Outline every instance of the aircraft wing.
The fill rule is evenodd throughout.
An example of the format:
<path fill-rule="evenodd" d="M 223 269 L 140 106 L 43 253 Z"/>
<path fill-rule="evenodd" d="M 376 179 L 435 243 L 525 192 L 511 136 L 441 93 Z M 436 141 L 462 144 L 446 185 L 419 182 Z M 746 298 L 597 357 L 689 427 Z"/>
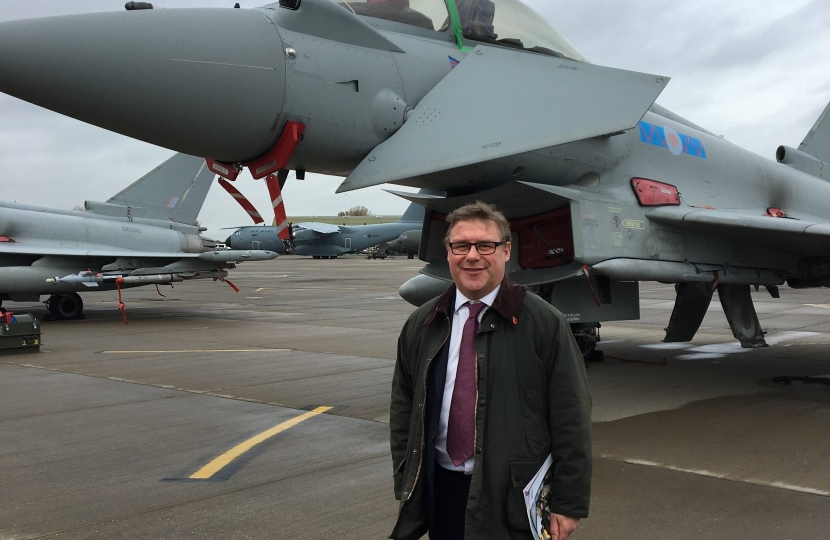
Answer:
<path fill-rule="evenodd" d="M 78 257 L 130 257 L 153 258 L 166 258 L 175 259 L 191 257 L 198 257 L 200 253 L 162 252 L 151 252 L 121 248 L 92 243 L 28 238 L 16 238 L 14 242 L 0 242 L 0 254 L 6 254 Z"/>
<path fill-rule="evenodd" d="M 319 234 L 332 234 L 340 232 L 340 227 L 336 225 L 314 222 L 297 223 L 296 226 L 313 231 Z"/>
<path fill-rule="evenodd" d="M 830 223 L 822 222 L 812 218 L 796 219 L 765 216 L 766 210 L 748 211 L 732 211 L 685 207 L 660 207 L 647 212 L 646 216 L 652 221 L 686 230 L 712 234 L 714 238 L 730 238 L 758 244 L 785 251 L 798 251 L 804 255 L 813 254 L 826 254 L 830 246 Z"/>
<path fill-rule="evenodd" d="M 635 127 L 668 83 L 670 78 L 604 67 L 558 58 L 492 47 L 479 46 L 422 99 L 404 125 L 394 135 L 374 149 L 337 189 L 341 192 L 406 179 L 417 178 L 581 140 L 620 132 Z"/>
<path fill-rule="evenodd" d="M 219 264 L 257 260 L 265 260 L 275 258 L 277 254 L 267 251 L 227 250 L 196 253 L 174 252 L 155 252 L 118 248 L 92 243 L 20 238 L 13 242 L 0 242 L 0 255 L 31 255 L 61 257 L 75 257 L 126 258 L 138 260 L 143 259 L 167 259 L 171 260 L 194 259 Z"/>

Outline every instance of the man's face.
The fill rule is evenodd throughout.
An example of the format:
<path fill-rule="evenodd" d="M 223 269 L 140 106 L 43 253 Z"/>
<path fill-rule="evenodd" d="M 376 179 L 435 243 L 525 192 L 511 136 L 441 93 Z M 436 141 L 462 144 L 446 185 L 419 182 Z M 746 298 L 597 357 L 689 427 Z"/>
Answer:
<path fill-rule="evenodd" d="M 494 253 L 482 256 L 474 246 L 466 255 L 455 255 L 447 246 L 447 256 L 452 277 L 459 291 L 470 300 L 479 300 L 494 290 L 496 286 L 500 284 L 505 274 L 505 266 L 510 257 L 511 249 L 510 243 L 497 247 Z M 450 233 L 449 243 L 462 242 L 470 243 L 487 242 L 501 242 L 498 228 L 493 221 L 472 220 L 457 222 Z"/>

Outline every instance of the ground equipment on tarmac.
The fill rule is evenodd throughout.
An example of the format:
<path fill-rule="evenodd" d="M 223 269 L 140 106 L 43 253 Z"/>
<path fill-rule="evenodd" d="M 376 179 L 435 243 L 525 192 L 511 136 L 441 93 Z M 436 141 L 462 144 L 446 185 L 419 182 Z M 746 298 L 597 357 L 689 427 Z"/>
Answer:
<path fill-rule="evenodd" d="M 41 340 L 40 322 L 31 314 L 15 314 L 11 312 L 0 313 L 0 355 L 5 354 L 30 353 L 40 352 Z"/>

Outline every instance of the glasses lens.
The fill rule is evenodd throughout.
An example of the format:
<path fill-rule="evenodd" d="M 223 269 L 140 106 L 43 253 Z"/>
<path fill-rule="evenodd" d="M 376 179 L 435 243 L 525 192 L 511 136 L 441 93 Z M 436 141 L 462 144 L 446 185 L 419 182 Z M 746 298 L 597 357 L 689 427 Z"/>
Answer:
<path fill-rule="evenodd" d="M 496 242 L 481 242 L 476 245 L 477 250 L 479 254 L 484 255 L 488 255 L 494 253 L 496 248 Z"/>
<path fill-rule="evenodd" d="M 458 242 L 456 243 L 451 243 L 450 246 L 453 253 L 457 255 L 463 255 L 468 254 L 471 248 L 471 244 Z"/>

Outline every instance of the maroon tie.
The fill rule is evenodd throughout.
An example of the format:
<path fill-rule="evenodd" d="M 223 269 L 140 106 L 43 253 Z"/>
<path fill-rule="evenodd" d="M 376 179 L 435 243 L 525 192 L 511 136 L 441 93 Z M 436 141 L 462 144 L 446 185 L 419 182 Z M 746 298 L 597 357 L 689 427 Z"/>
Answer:
<path fill-rule="evenodd" d="M 455 466 L 459 466 L 469 459 L 473 454 L 475 437 L 475 417 L 477 390 L 475 336 L 479 328 L 478 314 L 487 306 L 483 303 L 467 303 L 469 310 L 469 317 L 464 324 L 448 423 L 447 438 L 447 452 Z"/>

